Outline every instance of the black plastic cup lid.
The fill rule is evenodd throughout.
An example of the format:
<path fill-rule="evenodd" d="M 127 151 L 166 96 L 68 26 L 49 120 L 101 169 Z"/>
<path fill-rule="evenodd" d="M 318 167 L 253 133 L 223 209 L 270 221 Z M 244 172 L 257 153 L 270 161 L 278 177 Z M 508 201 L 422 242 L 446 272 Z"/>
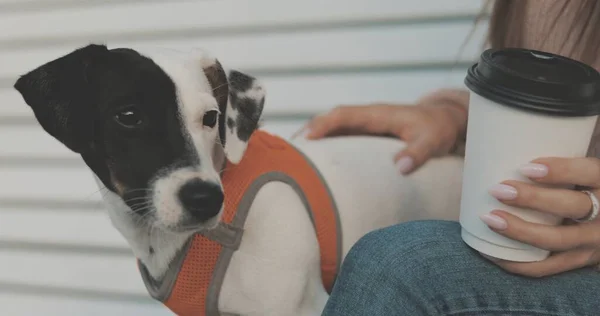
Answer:
<path fill-rule="evenodd" d="M 494 102 L 504 105 L 551 115 L 566 116 L 594 116 L 600 114 L 600 73 L 593 68 L 583 63 L 561 56 L 540 51 L 510 48 L 498 50 L 494 49 L 488 49 L 481 54 L 479 62 L 469 68 L 465 81 L 466 86 L 475 93 Z"/>

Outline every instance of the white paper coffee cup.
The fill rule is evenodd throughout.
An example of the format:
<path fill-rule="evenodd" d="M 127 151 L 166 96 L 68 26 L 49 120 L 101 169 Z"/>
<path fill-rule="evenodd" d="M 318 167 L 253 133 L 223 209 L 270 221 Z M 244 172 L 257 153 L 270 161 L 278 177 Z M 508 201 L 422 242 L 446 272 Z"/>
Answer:
<path fill-rule="evenodd" d="M 600 74 L 587 65 L 559 56 L 537 51 L 519 49 L 485 50 L 478 63 L 469 70 L 465 83 L 471 89 L 460 216 L 463 240 L 471 247 L 486 255 L 506 260 L 523 262 L 540 261 L 548 256 L 550 252 L 505 237 L 493 231 L 481 221 L 480 216 L 495 210 L 507 211 L 527 221 L 550 225 L 558 225 L 563 219 L 533 210 L 513 207 L 503 204 L 488 193 L 491 187 L 505 180 L 532 182 L 518 172 L 519 167 L 537 158 L 544 157 L 585 157 L 600 109 Z"/>

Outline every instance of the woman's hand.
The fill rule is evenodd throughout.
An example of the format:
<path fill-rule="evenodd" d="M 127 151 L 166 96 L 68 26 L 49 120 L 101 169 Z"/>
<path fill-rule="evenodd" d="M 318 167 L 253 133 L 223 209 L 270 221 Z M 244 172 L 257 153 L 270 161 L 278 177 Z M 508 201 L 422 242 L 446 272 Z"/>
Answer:
<path fill-rule="evenodd" d="M 482 220 L 493 230 L 509 238 L 553 252 L 547 259 L 538 262 L 522 263 L 499 260 L 492 260 L 507 271 L 518 274 L 533 277 L 541 277 L 560 273 L 600 263 L 600 217 L 594 220 L 580 223 L 575 222 L 559 226 L 551 226 L 527 222 L 507 212 L 496 210 L 489 214 L 482 216 Z M 568 219 L 582 219 L 591 214 L 592 202 L 588 195 L 579 191 L 564 189 L 546 188 L 517 181 L 506 181 L 489 190 L 491 194 L 505 204 L 534 209 Z M 596 158 L 543 158 L 521 167 L 521 173 L 537 183 L 543 184 L 576 185 L 587 187 L 595 196 L 600 197 L 600 160 Z"/>
<path fill-rule="evenodd" d="M 390 135 L 401 139 L 407 142 L 407 147 L 395 156 L 394 160 L 400 172 L 405 174 L 414 170 L 433 156 L 447 155 L 455 145 L 459 137 L 464 137 L 467 112 L 461 105 L 441 100 L 429 100 L 429 104 L 421 104 L 414 106 L 390 105 L 386 104 L 362 106 L 340 106 L 326 114 L 317 116 L 303 128 L 306 138 L 313 139 L 341 135 L 359 135 L 363 134 Z"/>

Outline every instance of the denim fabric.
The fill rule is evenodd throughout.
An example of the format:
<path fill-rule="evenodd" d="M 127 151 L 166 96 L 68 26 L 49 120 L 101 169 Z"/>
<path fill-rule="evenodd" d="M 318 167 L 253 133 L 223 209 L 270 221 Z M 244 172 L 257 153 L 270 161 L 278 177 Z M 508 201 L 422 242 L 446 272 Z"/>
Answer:
<path fill-rule="evenodd" d="M 416 221 L 402 224 L 369 233 L 352 248 L 345 260 L 331 296 L 322 315 L 327 316 L 339 315 L 344 316 L 410 315 L 584 315 L 595 316 L 600 315 L 600 273 L 592 269 L 581 269 L 546 278 L 534 279 L 509 274 L 485 259 L 462 242 L 459 223 L 443 221 Z"/>

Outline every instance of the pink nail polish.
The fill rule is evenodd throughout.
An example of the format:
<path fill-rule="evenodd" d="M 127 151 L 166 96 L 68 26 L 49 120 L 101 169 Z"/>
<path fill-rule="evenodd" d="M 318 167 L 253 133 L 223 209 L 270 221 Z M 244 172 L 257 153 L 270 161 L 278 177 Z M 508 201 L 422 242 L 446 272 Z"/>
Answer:
<path fill-rule="evenodd" d="M 396 162 L 396 166 L 398 170 L 401 174 L 405 174 L 410 171 L 413 167 L 414 163 L 414 161 L 411 157 L 405 156 L 400 159 Z"/>
<path fill-rule="evenodd" d="M 296 131 L 291 135 L 290 139 L 295 139 L 304 133 L 305 133 L 305 128 L 302 128 Z"/>
<path fill-rule="evenodd" d="M 490 195 L 500 200 L 512 200 L 516 198 L 518 193 L 517 194 L 517 190 L 513 187 L 508 185 L 502 184 L 497 184 L 492 187 L 489 190 Z"/>
<path fill-rule="evenodd" d="M 310 133 L 311 135 L 311 130 L 308 128 L 307 128 L 298 136 L 305 139 L 309 138 L 308 137 Z"/>
<path fill-rule="evenodd" d="M 308 126 L 304 126 L 299 130 L 294 133 L 290 138 L 291 140 L 298 138 L 298 137 L 303 138 L 307 138 L 308 134 L 310 133 L 310 129 Z"/>
<path fill-rule="evenodd" d="M 530 163 L 522 166 L 521 165 L 520 172 L 525 176 L 531 178 L 540 178 L 544 177 L 548 174 L 548 170 L 547 166 L 540 164 Z"/>
<path fill-rule="evenodd" d="M 498 216 L 491 214 L 484 214 L 486 215 L 481 215 L 480 218 L 484 223 L 492 228 L 500 230 L 503 230 L 507 228 L 507 222 L 502 218 Z"/>

